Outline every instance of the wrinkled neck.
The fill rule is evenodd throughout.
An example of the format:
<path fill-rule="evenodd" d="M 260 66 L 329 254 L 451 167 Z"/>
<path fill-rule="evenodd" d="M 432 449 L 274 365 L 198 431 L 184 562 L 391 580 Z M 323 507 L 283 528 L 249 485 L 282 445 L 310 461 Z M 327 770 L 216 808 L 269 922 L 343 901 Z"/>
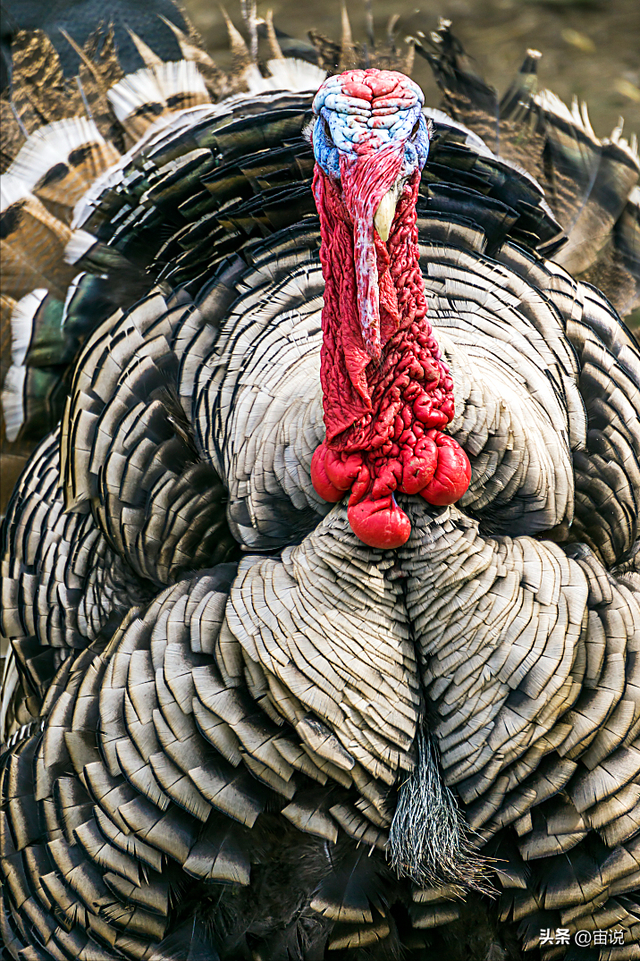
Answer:
<path fill-rule="evenodd" d="M 454 417 L 453 382 L 426 317 L 426 302 L 418 255 L 416 205 L 419 173 L 405 185 L 386 246 L 374 231 L 371 250 L 376 259 L 379 315 L 379 350 L 374 350 L 363 324 L 360 297 L 357 238 L 353 213 L 344 202 L 337 185 L 317 170 L 314 185 L 322 232 L 321 256 L 325 281 L 321 375 L 326 438 L 313 454 L 311 475 L 315 490 L 327 501 L 337 502 L 350 490 L 348 517 L 352 530 L 368 546 L 393 550 L 406 542 L 412 529 L 409 519 L 396 502 L 395 492 L 420 496 L 438 507 L 458 500 L 468 488 L 471 476 L 470 462 L 456 440 L 443 432 Z"/>
<path fill-rule="evenodd" d="M 376 193 L 363 193 L 365 200 L 360 203 L 342 195 L 340 186 L 317 167 L 314 179 L 314 189 L 321 227 L 321 258 L 325 283 L 324 306 L 322 316 L 323 340 L 321 362 L 321 375 L 327 442 L 332 442 L 372 411 L 372 401 L 376 386 L 388 368 L 394 335 L 412 326 L 420 327 L 426 316 L 426 302 L 420 268 L 417 242 L 416 203 L 420 176 L 417 172 L 407 183 L 399 200 L 389 239 L 385 245 L 373 227 L 373 214 L 380 199 Z M 374 258 L 374 264 L 359 264 L 359 259 Z M 376 326 L 376 337 L 371 330 Z"/>

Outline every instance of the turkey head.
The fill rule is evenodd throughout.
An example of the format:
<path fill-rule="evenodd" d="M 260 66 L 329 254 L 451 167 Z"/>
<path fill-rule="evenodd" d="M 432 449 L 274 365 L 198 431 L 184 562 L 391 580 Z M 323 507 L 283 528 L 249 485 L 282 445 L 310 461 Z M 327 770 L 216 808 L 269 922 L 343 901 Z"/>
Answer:
<path fill-rule="evenodd" d="M 421 496 L 434 505 L 452 504 L 467 490 L 471 473 L 468 458 L 457 442 L 442 432 L 454 415 L 453 383 L 427 319 L 427 306 L 419 263 L 416 207 L 420 178 L 429 150 L 429 130 L 421 109 L 425 98 L 417 85 L 403 74 L 384 70 L 351 70 L 324 82 L 314 100 L 315 121 L 312 137 L 315 157 L 314 192 L 321 225 L 321 257 L 325 287 L 321 373 L 326 439 L 313 455 L 312 478 L 316 491 L 328 501 L 338 501 L 350 490 L 348 516 L 352 529 L 364 543 L 377 548 L 397 548 L 406 542 L 412 529 L 408 518 L 395 501 L 395 492 Z"/>

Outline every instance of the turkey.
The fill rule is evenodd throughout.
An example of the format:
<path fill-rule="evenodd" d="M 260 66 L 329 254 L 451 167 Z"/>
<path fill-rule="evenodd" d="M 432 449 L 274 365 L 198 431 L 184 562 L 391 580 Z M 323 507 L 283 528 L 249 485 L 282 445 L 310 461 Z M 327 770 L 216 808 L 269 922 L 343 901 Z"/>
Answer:
<path fill-rule="evenodd" d="M 428 58 L 443 89 L 445 111 L 425 106 L 421 89 L 407 76 L 413 51 L 358 46 L 344 19 L 342 40 L 282 38 L 248 9 L 249 48 L 229 21 L 236 68 L 227 76 L 207 57 L 190 25 L 171 27 L 184 60 L 165 63 L 134 33 L 145 68 L 123 77 L 111 32 L 77 45 L 81 76 L 73 94 L 45 34 L 16 35 L 13 88 L 31 91 L 21 102 L 5 101 L 5 152 L 18 151 L 3 177 L 4 306 L 11 319 L 12 356 L 4 387 L 5 432 L 23 456 L 37 442 L 8 505 L 2 536 L 2 634 L 12 644 L 4 678 L 0 827 L 0 934 L 8 960 L 289 961 L 404 959 L 621 961 L 640 957 L 640 353 L 621 317 L 640 303 L 640 232 L 637 149 L 620 132 L 600 143 L 582 113 L 534 89 L 534 52 L 502 100 L 473 73 L 447 22 L 418 53 Z M 51 96 L 72 115 L 39 127 L 48 106 L 29 86 L 36 62 L 49 65 Z"/>

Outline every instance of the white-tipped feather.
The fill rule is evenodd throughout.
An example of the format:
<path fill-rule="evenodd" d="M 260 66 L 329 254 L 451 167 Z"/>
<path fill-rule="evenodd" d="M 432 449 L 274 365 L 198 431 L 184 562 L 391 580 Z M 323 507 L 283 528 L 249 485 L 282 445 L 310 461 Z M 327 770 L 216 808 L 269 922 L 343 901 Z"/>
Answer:
<path fill-rule="evenodd" d="M 26 376 L 26 367 L 12 365 L 8 371 L 4 381 L 2 393 L 2 405 L 5 423 L 5 429 L 7 440 L 11 442 L 15 440 L 25 419 L 24 400 L 24 388 Z"/>
<path fill-rule="evenodd" d="M 180 95 L 191 94 L 197 101 L 206 102 L 210 100 L 205 84 L 196 64 L 192 61 L 181 60 L 162 64 L 152 68 L 144 68 L 126 76 L 108 91 L 107 96 L 118 120 L 122 123 L 137 109 L 147 104 L 158 104 L 164 107 L 170 98 Z"/>
<path fill-rule="evenodd" d="M 37 130 L 31 134 L 8 169 L 6 175 L 15 177 L 26 185 L 30 191 L 46 173 L 57 164 L 67 164 L 70 153 L 78 148 L 95 143 L 105 145 L 105 141 L 94 122 L 83 117 L 76 117 L 53 122 Z"/>
<path fill-rule="evenodd" d="M 273 89 L 270 84 L 268 78 L 263 77 L 256 64 L 252 64 L 243 71 L 242 77 L 247 86 L 248 94 L 256 94 L 264 91 Z"/>
<path fill-rule="evenodd" d="M 577 98 L 573 98 L 571 111 L 559 97 L 549 90 L 545 89 L 538 93 L 534 99 L 539 106 L 548 112 L 554 114 L 559 118 L 569 124 L 576 126 L 582 133 L 596 144 L 599 143 L 591 126 L 585 104 L 581 112 Z"/>
<path fill-rule="evenodd" d="M 11 316 L 12 365 L 19 367 L 23 365 L 27 351 L 31 342 L 33 329 L 33 320 L 37 311 L 48 292 L 44 287 L 32 291 L 20 299 L 14 309 Z"/>
<path fill-rule="evenodd" d="M 623 150 L 627 155 L 638 167 L 640 172 L 640 158 L 637 147 L 637 139 L 634 133 L 629 141 L 622 136 L 624 127 L 624 118 L 619 117 L 617 126 L 613 130 L 609 139 L 603 141 L 603 144 L 611 143 L 615 144 Z"/>
<path fill-rule="evenodd" d="M 537 94 L 534 99 L 543 109 L 556 114 L 560 118 L 568 123 L 573 124 L 574 120 L 568 107 L 558 96 L 548 89 L 544 89 Z"/>
<path fill-rule="evenodd" d="M 283 90 L 298 91 L 315 91 L 326 78 L 327 72 L 315 65 L 296 58 L 278 58 L 267 61 L 268 76 L 263 76 L 258 67 L 254 64 L 246 68 L 243 74 L 243 79 L 247 85 L 249 94 L 257 94 L 267 91 Z"/>
<path fill-rule="evenodd" d="M 577 98 L 574 98 L 573 108 L 575 114 L 581 118 L 583 129 L 586 130 L 593 139 L 597 139 L 589 118 L 587 105 L 585 101 L 580 102 L 578 107 L 578 102 Z"/>
<path fill-rule="evenodd" d="M 13 205 L 30 196 L 30 191 L 27 185 L 23 181 L 7 172 L 0 179 L 0 211 L 3 212 Z"/>
<path fill-rule="evenodd" d="M 134 73 L 127 75 L 107 92 L 107 97 L 118 120 L 122 123 L 135 110 L 142 105 L 152 103 L 163 104 L 163 97 L 157 82 L 154 69 L 149 68 L 142 68 Z"/>
<path fill-rule="evenodd" d="M 204 102 L 210 102 L 210 98 L 203 78 L 196 64 L 192 61 L 181 60 L 176 62 L 166 62 L 155 68 L 157 82 L 166 103 L 171 97 L 181 94 L 188 94 L 197 95 Z"/>
<path fill-rule="evenodd" d="M 617 125 L 612 131 L 610 139 L 612 143 L 617 143 L 621 140 L 624 127 L 624 118 L 621 116 L 619 116 Z"/>
<path fill-rule="evenodd" d="M 82 271 L 74 277 L 69 285 L 63 307 L 62 320 L 63 325 L 68 315 L 69 307 L 76 293 L 80 283 L 85 276 L 87 276 L 87 271 Z"/>
<path fill-rule="evenodd" d="M 14 657 L 13 650 L 9 650 L 3 657 L 2 672 L 2 679 L 0 687 L 2 691 L 2 699 L 0 705 L 0 744 L 4 743 L 6 739 L 6 724 L 8 711 L 19 682 L 19 676 Z"/>
<path fill-rule="evenodd" d="M 76 263 L 98 242 L 95 237 L 86 231 L 79 229 L 74 230 L 68 243 L 65 249 L 65 262 L 72 265 Z M 87 194 L 81 199 L 80 203 L 84 205 Z"/>
<path fill-rule="evenodd" d="M 327 72 L 318 66 L 297 58 L 278 58 L 267 61 L 267 66 L 270 76 L 266 78 L 270 85 L 269 89 L 283 89 L 295 91 L 316 91 L 326 78 Z"/>

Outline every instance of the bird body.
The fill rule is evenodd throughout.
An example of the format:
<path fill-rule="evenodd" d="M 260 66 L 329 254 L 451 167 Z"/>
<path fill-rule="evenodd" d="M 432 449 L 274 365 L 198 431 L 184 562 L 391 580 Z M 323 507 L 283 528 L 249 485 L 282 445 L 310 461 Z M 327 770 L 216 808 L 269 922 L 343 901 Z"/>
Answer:
<path fill-rule="evenodd" d="M 0 931 L 8 958 L 163 959 L 572 958 L 578 947 L 543 944 L 542 930 L 607 931 L 612 946 L 584 953 L 596 959 L 638 958 L 640 938 L 640 572 L 637 561 L 640 436 L 640 359 L 636 344 L 605 295 L 558 264 L 563 237 L 582 271 L 608 268 L 613 294 L 633 303 L 635 203 L 628 193 L 638 158 L 622 139 L 600 148 L 599 178 L 622 184 L 609 231 L 594 238 L 565 183 L 555 209 L 517 157 L 519 132 L 498 155 L 457 118 L 422 107 L 420 88 L 395 70 L 353 67 L 319 84 L 316 68 L 274 66 L 268 78 L 248 61 L 240 93 L 203 61 L 203 81 L 191 67 L 158 67 L 119 81 L 108 100 L 131 147 L 110 167 L 110 140 L 92 128 L 71 128 L 103 170 L 77 197 L 68 256 L 82 272 L 18 301 L 6 421 L 13 436 L 27 438 L 38 413 L 54 426 L 34 452 L 9 504 L 2 532 L 2 627 L 15 652 L 2 703 L 7 728 L 0 791 Z M 9 170 L 8 240 L 21 263 L 24 232 L 45 202 L 46 172 L 28 178 L 27 149 Z M 590 155 L 585 126 L 531 98 L 535 150 L 569 157 L 570 137 Z M 472 85 L 447 26 L 435 66 L 462 113 Z M 205 103 L 213 76 L 224 91 L 219 103 Z M 305 90 L 273 89 L 295 73 Z M 140 97 L 154 87 L 154 110 Z"/>

